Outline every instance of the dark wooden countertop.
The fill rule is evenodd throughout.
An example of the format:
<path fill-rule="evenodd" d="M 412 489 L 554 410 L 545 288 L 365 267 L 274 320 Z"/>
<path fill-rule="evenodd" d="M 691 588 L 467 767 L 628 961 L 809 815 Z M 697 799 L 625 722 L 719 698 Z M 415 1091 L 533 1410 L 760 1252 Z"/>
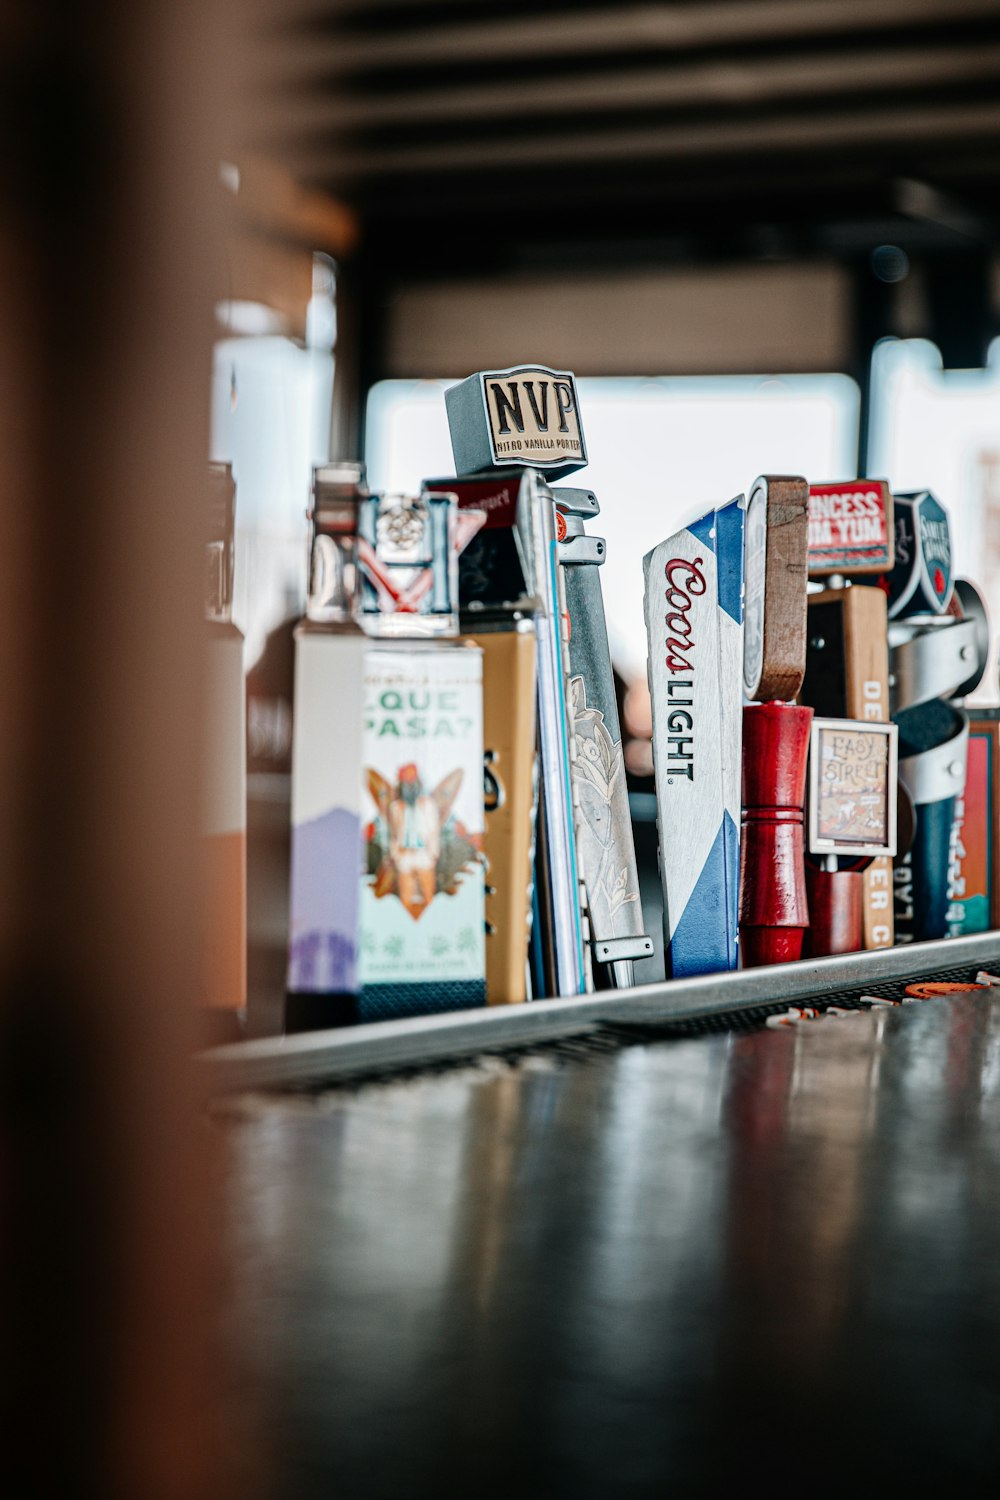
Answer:
<path fill-rule="evenodd" d="M 512 1060 L 497 1059 L 306 1095 L 243 1095 L 220 1102 L 213 1119 L 228 1141 L 236 1310 L 248 1401 L 271 1454 L 275 1495 L 366 1500 L 427 1496 L 591 1497 L 721 1494 L 755 1480 L 783 1493 L 996 1493 L 1000 1462 L 1000 1003 L 980 993 L 769 1030 L 634 1043 L 582 1038 Z"/>

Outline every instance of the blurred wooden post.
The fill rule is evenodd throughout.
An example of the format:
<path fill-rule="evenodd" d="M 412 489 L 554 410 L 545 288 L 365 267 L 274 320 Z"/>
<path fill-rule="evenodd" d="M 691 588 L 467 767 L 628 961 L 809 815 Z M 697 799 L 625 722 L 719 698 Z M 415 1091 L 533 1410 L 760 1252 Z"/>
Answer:
<path fill-rule="evenodd" d="M 0 175 L 0 808 L 0 1110 L 2 1114 L 0 1291 L 7 1449 L 2 1466 L 15 1480 L 4 1492 L 200 1498 L 225 1493 L 217 1460 L 211 1341 L 211 1255 L 205 1140 L 188 1065 L 197 971 L 198 862 L 195 829 L 200 704 L 201 526 L 208 434 L 214 272 L 223 263 L 213 238 L 227 59 L 226 5 L 157 0 L 65 6 L 50 0 L 13 0 L 0 29 L 0 93 L 7 138 Z"/>

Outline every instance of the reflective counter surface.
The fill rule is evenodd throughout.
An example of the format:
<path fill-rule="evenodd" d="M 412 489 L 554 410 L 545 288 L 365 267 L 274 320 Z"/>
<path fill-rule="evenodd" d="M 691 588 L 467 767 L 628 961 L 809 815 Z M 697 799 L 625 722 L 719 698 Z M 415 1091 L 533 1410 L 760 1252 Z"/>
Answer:
<path fill-rule="evenodd" d="M 212 1117 L 227 1146 L 235 1308 L 233 1322 L 248 1371 L 241 1395 L 269 1450 L 273 1495 L 358 1500 L 429 1496 L 588 1497 L 714 1495 L 756 1479 L 779 1492 L 866 1494 L 905 1487 L 947 1495 L 1000 1493 L 1000 1003 L 978 993 L 767 1030 L 628 1044 L 595 1041 L 307 1095 L 242 1095 L 219 1102 Z"/>

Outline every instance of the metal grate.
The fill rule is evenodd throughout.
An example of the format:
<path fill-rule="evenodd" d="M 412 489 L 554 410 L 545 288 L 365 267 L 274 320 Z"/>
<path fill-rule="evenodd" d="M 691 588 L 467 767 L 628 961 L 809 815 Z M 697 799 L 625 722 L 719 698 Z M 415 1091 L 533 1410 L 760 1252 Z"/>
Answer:
<path fill-rule="evenodd" d="M 601 1029 L 614 1031 L 635 1040 L 665 1039 L 727 1033 L 750 1032 L 763 1026 L 768 1016 L 787 1011 L 790 1006 L 807 1004 L 821 1013 L 831 1006 L 847 1009 L 867 1009 L 860 999 L 863 994 L 889 999 L 899 999 L 908 983 L 919 982 L 911 977 L 875 983 L 793 1001 L 783 1000 L 774 1003 L 661 1022 L 625 1022 Z M 978 966 L 964 965 L 933 972 L 934 982 L 973 982 Z"/>
<path fill-rule="evenodd" d="M 506 1064 L 513 1068 L 534 1057 L 566 1063 L 587 1064 L 622 1050 L 626 1046 L 650 1040 L 641 1027 L 627 1035 L 628 1028 L 616 1025 L 601 1025 L 566 1038 L 543 1042 L 480 1049 L 473 1053 L 404 1066 L 387 1066 L 357 1072 L 349 1077 L 282 1088 L 282 1092 L 308 1096 L 325 1095 L 332 1091 L 350 1091 L 376 1084 L 442 1075 L 488 1063 Z"/>
<path fill-rule="evenodd" d="M 531 1058 L 584 1063 L 626 1046 L 654 1040 L 751 1031 L 790 1005 L 824 1008 L 857 1006 L 863 993 L 894 999 L 914 978 L 969 982 L 979 968 L 1000 971 L 1000 933 L 993 932 L 951 940 L 788 965 L 637 987 L 630 991 L 581 996 L 529 1006 L 497 1007 L 286 1037 L 260 1038 L 203 1052 L 198 1062 L 211 1094 L 282 1089 L 302 1091 L 352 1086 L 352 1081 L 414 1076 L 461 1067 L 496 1067 Z"/>
<path fill-rule="evenodd" d="M 916 982 L 910 977 L 839 990 L 794 1001 L 785 1000 L 673 1020 L 602 1023 L 571 1037 L 544 1042 L 482 1049 L 474 1053 L 405 1067 L 386 1067 L 360 1072 L 348 1078 L 305 1085 L 293 1091 L 308 1098 L 335 1091 L 351 1091 L 378 1083 L 444 1074 L 486 1063 L 505 1064 L 515 1068 L 531 1057 L 584 1066 L 635 1045 L 716 1035 L 748 1033 L 762 1028 L 768 1016 L 786 1011 L 791 1004 L 808 1004 L 822 1013 L 831 1005 L 846 1009 L 867 1009 L 860 997 L 864 995 L 900 999 L 907 983 Z M 978 966 L 966 964 L 934 972 L 934 982 L 973 982 Z"/>

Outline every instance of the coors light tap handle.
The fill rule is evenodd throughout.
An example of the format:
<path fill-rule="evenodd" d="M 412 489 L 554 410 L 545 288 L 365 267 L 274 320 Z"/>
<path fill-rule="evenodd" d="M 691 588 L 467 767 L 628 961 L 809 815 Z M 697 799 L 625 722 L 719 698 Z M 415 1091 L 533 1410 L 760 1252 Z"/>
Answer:
<path fill-rule="evenodd" d="M 740 686 L 743 628 L 743 503 L 741 497 L 675 534 L 644 557 L 645 600 L 660 870 L 663 893 L 665 962 L 668 976 L 679 977 L 734 969 L 737 964 L 737 897 L 739 869 L 741 698 Z"/>
<path fill-rule="evenodd" d="M 803 810 L 811 710 L 786 702 L 800 691 L 805 671 L 807 605 L 808 483 L 799 476 L 767 476 L 757 479 L 751 491 L 747 514 L 745 640 L 743 666 L 743 691 L 752 701 L 743 714 L 743 841 L 740 894 L 740 930 L 744 966 L 750 966 L 799 959 L 808 922 L 803 859 Z"/>

